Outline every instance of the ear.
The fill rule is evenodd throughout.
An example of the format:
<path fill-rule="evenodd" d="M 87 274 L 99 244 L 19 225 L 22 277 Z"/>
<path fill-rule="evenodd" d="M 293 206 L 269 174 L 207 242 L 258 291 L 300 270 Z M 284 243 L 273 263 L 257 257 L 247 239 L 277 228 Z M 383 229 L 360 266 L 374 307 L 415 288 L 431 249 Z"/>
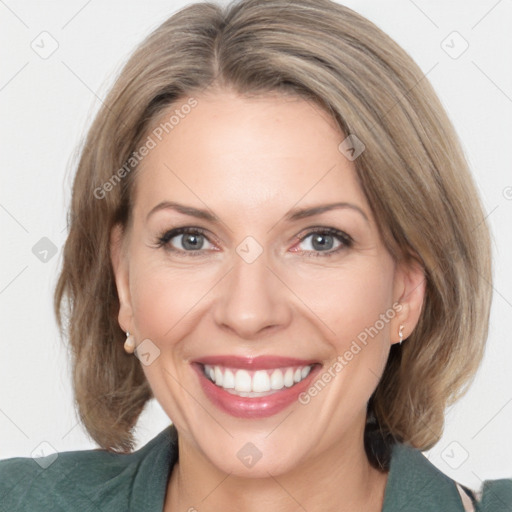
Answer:
<path fill-rule="evenodd" d="M 116 224 L 112 229 L 110 235 L 110 253 L 120 305 L 118 316 L 118 321 L 122 330 L 132 332 L 133 311 L 130 292 L 129 281 L 129 271 L 128 262 L 123 248 L 124 234 L 121 224 Z"/>
<path fill-rule="evenodd" d="M 403 340 L 409 337 L 419 321 L 425 296 L 426 282 L 426 278 L 423 266 L 416 259 L 412 259 L 398 263 L 395 273 L 394 292 L 395 303 L 398 304 L 395 310 L 396 314 L 393 320 L 391 328 L 391 343 L 394 344 L 400 341 L 399 333 L 400 325 L 403 325 Z"/>

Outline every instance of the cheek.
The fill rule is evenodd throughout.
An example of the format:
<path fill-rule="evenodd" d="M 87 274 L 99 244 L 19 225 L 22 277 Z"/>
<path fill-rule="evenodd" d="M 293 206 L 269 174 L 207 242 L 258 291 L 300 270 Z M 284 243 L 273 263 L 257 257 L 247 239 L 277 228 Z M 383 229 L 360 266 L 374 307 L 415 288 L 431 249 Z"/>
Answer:
<path fill-rule="evenodd" d="M 157 265 L 146 264 L 138 266 L 134 273 L 133 284 L 131 288 L 132 301 L 136 323 L 140 336 L 147 338 L 169 342 L 179 338 L 179 333 L 183 331 L 194 319 L 197 309 L 214 282 L 212 272 L 199 271 L 196 269 L 193 273 L 188 269 L 172 269 L 161 264 Z"/>
<path fill-rule="evenodd" d="M 375 257 L 366 262 L 357 261 L 358 264 L 349 265 L 323 272 L 316 272 L 314 281 L 303 282 L 300 293 L 317 318 L 316 325 L 322 325 L 325 339 L 329 346 L 329 359 L 317 378 L 300 398 L 300 403 L 309 409 L 308 415 L 320 424 L 328 425 L 325 430 L 325 435 L 334 437 L 365 414 L 368 400 L 375 389 L 385 367 L 390 348 L 389 337 L 391 321 L 395 314 L 393 303 L 393 264 L 383 257 Z"/>
<path fill-rule="evenodd" d="M 395 313 L 392 307 L 393 299 L 393 263 L 384 257 L 372 259 L 368 264 L 336 269 L 324 269 L 317 271 L 306 279 L 304 277 L 297 279 L 293 287 L 297 294 L 326 327 L 326 335 L 338 353 L 342 353 L 356 339 L 364 340 L 366 334 L 369 338 L 368 331 L 372 333 L 372 338 L 378 337 L 384 341 L 388 339 L 389 323 Z"/>
<path fill-rule="evenodd" d="M 131 276 L 132 282 L 130 287 L 136 329 L 139 340 L 149 339 L 159 348 L 160 354 L 151 364 L 141 366 L 155 397 L 175 424 L 182 428 L 187 424 L 187 419 L 190 414 L 190 403 L 183 399 L 183 389 L 193 389 L 194 382 L 183 361 L 190 358 L 195 346 L 189 335 L 197 326 L 200 321 L 200 316 L 206 306 L 207 293 L 215 283 L 213 272 L 204 270 L 191 272 L 187 269 L 170 268 L 161 262 L 155 263 L 147 259 L 134 266 Z"/>

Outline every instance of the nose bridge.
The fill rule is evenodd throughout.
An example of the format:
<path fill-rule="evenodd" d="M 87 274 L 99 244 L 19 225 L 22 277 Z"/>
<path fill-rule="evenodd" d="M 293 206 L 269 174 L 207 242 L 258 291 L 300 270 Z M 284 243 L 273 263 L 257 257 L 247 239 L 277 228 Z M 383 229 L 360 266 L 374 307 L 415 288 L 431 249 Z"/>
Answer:
<path fill-rule="evenodd" d="M 228 327 L 240 337 L 252 338 L 266 328 L 282 326 L 288 322 L 290 317 L 289 306 L 286 301 L 284 287 L 268 267 L 269 263 L 266 252 L 261 248 L 257 250 L 252 241 L 248 240 L 245 244 L 241 243 L 233 256 L 233 264 L 232 269 L 224 279 L 214 311 L 214 318 L 218 326 Z"/>

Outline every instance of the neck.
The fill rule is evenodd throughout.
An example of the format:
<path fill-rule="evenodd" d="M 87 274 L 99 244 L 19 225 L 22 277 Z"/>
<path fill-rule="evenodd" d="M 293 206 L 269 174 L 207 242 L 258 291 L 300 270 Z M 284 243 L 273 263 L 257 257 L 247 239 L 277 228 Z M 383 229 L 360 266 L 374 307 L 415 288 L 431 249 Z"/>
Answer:
<path fill-rule="evenodd" d="M 348 442 L 330 449 L 282 474 L 259 478 L 247 478 L 224 473 L 207 461 L 203 456 L 179 439 L 179 449 L 180 457 L 173 469 L 167 491 L 164 512 L 189 511 L 211 512 L 221 510 L 228 512 L 243 510 L 249 512 L 259 512 L 263 509 L 267 512 L 292 512 L 300 508 L 309 512 L 351 512 L 355 510 L 365 510 L 365 512 L 381 512 L 388 474 L 377 470 L 370 465 L 365 453 L 362 434 L 358 443 Z"/>

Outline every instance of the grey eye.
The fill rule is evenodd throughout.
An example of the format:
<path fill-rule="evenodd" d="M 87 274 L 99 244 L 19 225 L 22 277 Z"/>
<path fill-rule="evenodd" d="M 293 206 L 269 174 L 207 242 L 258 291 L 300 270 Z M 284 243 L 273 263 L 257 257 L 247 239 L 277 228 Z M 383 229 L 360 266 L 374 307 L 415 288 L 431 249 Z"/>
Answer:
<path fill-rule="evenodd" d="M 205 236 L 201 234 L 191 233 L 183 233 L 176 236 L 171 240 L 171 245 L 178 249 L 187 251 L 200 250 L 204 248 L 205 242 L 207 242 Z M 175 240 L 179 240 L 178 244 Z"/>
<path fill-rule="evenodd" d="M 313 233 L 308 235 L 302 240 L 300 245 L 304 244 L 304 246 L 299 249 L 306 251 L 314 251 L 323 252 L 338 248 L 342 243 L 333 235 L 321 233 Z"/>

